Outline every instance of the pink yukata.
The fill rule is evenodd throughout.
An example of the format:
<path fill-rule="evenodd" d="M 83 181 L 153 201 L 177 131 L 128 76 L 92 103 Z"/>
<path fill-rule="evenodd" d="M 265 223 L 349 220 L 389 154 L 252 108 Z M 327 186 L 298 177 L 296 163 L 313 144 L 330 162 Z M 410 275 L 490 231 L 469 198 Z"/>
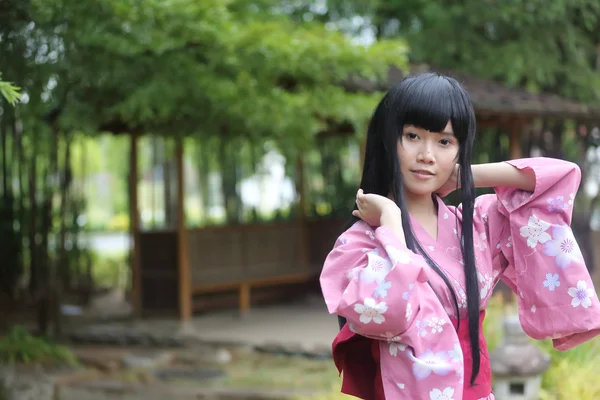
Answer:
<path fill-rule="evenodd" d="M 482 351 L 480 373 L 475 386 L 470 385 L 471 358 L 467 332 L 466 291 L 460 244 L 461 207 L 448 207 L 438 198 L 438 239 L 434 239 L 412 218 L 412 224 L 415 235 L 425 250 L 452 282 L 459 301 L 459 313 L 457 317 L 450 292 L 443 281 L 428 265 L 422 257 L 409 250 L 391 231 L 384 227 L 374 229 L 362 221 L 356 223 L 339 237 L 325 262 L 321 276 L 321 287 L 329 312 L 347 318 L 347 323 L 333 343 L 334 362 L 343 376 L 342 392 L 364 399 L 459 400 L 493 399 L 487 345 L 480 334 Z M 536 180 L 534 193 L 508 188 L 495 188 L 496 195 L 484 195 L 476 198 L 474 220 L 474 242 L 480 292 L 481 325 L 488 301 L 497 282 L 502 279 L 517 295 L 520 321 L 525 332 L 534 339 L 552 339 L 555 348 L 562 352 L 600 335 L 600 304 L 579 248 L 570 227 L 575 196 L 580 183 L 581 173 L 577 165 L 565 161 L 543 158 L 508 161 L 519 169 L 533 169 Z M 457 318 L 461 321 L 459 331 L 455 329 Z"/>

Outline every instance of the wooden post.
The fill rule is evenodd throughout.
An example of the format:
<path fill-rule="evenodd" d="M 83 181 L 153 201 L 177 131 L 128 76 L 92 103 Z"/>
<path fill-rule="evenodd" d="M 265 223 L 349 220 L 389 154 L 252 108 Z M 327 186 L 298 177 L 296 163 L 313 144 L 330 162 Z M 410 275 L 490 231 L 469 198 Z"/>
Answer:
<path fill-rule="evenodd" d="M 521 138 L 520 136 L 522 125 L 519 120 L 511 121 L 509 125 L 509 149 L 510 159 L 513 160 L 522 158 Z"/>
<path fill-rule="evenodd" d="M 133 308 L 136 316 L 141 316 L 142 312 L 142 290 L 141 279 L 140 250 L 138 241 L 139 237 L 140 227 L 138 199 L 138 133 L 133 132 L 130 137 L 131 139 L 130 143 L 129 188 L 130 192 L 129 197 L 130 231 L 132 242 L 131 256 L 132 280 L 132 288 L 131 288 Z"/>
<path fill-rule="evenodd" d="M 297 159 L 297 173 L 296 177 L 297 181 L 296 184 L 299 196 L 297 221 L 298 227 L 298 256 L 297 260 L 299 269 L 301 270 L 309 267 L 310 260 L 309 251 L 310 251 L 307 238 L 306 203 L 306 183 L 303 156 L 303 152 L 299 152 Z"/>
<path fill-rule="evenodd" d="M 247 315 L 250 310 L 251 304 L 251 289 L 249 283 L 245 282 L 240 285 L 239 294 L 239 308 L 240 316 L 243 317 Z"/>
<path fill-rule="evenodd" d="M 185 322 L 190 321 L 192 316 L 192 300 L 189 259 L 187 230 L 185 224 L 185 190 L 184 186 L 185 182 L 184 169 L 184 153 L 183 140 L 178 137 L 176 147 L 177 181 L 177 234 L 178 256 L 178 278 L 179 300 L 179 307 L 180 321 Z"/>

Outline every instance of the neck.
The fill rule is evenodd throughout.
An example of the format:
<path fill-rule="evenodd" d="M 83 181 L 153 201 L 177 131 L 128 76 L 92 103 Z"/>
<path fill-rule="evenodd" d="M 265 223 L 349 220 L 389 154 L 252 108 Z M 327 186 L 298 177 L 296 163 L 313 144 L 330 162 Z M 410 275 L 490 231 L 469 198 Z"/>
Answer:
<path fill-rule="evenodd" d="M 405 193 L 406 205 L 409 213 L 414 217 L 418 219 L 425 217 L 430 217 L 433 215 L 437 215 L 436 200 L 432 195 L 417 195 L 409 193 Z"/>

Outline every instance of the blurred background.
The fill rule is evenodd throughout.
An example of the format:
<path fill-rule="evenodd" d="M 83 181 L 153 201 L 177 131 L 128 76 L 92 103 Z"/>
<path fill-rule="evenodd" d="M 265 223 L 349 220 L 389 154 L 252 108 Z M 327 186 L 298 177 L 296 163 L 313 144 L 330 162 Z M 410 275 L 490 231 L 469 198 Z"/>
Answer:
<path fill-rule="evenodd" d="M 0 399 L 66 400 L 140 398 L 209 399 L 339 399 L 340 380 L 330 357 L 330 344 L 337 331 L 337 320 L 326 313 L 317 281 L 324 259 L 349 218 L 360 177 L 366 125 L 384 91 L 410 72 L 437 71 L 456 77 L 471 94 L 479 121 L 474 164 L 533 156 L 546 156 L 575 161 L 583 171 L 582 185 L 575 198 L 573 228 L 597 288 L 600 280 L 600 4 L 597 0 L 467 0 L 461 1 L 409 0 L 1 0 L 0 5 L 0 345 Z M 552 358 L 547 369 L 495 377 L 520 385 L 512 398 L 520 400 L 540 376 L 539 399 L 598 399 L 600 390 L 593 367 L 600 358 L 597 340 L 566 353 L 558 353 L 545 341 L 534 345 Z M 491 350 L 503 346 L 504 319 L 516 312 L 514 296 L 498 286 L 485 326 Z"/>

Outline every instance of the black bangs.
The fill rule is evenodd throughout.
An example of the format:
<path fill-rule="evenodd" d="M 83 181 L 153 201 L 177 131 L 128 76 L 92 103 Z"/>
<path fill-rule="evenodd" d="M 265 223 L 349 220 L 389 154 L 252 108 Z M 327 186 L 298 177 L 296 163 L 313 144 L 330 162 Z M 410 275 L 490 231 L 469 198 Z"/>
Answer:
<path fill-rule="evenodd" d="M 390 91 L 386 104 L 390 112 L 390 118 L 394 118 L 394 130 L 400 135 L 404 125 L 410 125 L 433 132 L 442 132 L 449 121 L 451 121 L 455 135 L 460 142 L 469 136 L 470 125 L 474 122 L 474 113 L 467 94 L 461 87 L 457 81 L 452 78 L 433 73 L 426 73 L 408 77 L 402 81 Z"/>

